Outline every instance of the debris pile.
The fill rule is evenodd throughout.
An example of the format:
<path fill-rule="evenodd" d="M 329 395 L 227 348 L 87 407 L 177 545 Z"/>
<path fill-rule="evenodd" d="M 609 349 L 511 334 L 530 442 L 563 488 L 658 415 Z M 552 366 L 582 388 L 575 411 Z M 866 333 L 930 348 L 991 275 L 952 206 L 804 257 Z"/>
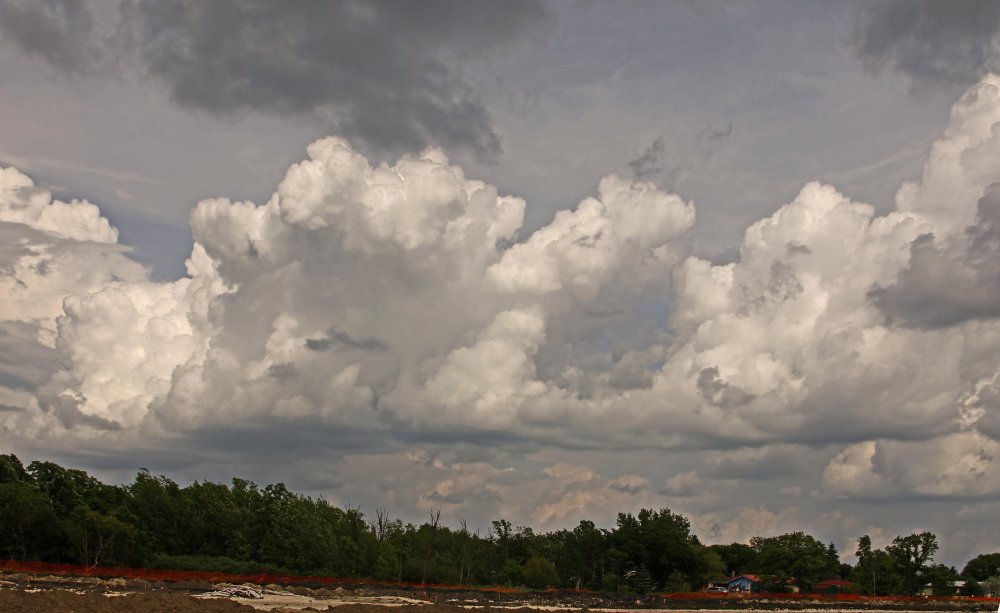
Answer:
<path fill-rule="evenodd" d="M 256 600 L 263 599 L 265 594 L 270 595 L 292 596 L 291 592 L 269 589 L 249 584 L 237 585 L 227 584 L 223 584 L 216 587 L 213 591 L 195 596 L 202 599 L 229 598 L 236 597 Z"/>

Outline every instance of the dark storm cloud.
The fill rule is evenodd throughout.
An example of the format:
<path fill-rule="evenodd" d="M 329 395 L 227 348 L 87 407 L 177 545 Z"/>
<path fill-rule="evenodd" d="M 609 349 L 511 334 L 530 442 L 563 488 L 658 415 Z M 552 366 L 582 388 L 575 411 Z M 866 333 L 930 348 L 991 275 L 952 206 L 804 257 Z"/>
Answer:
<path fill-rule="evenodd" d="M 225 3 L 197 0 L 157 0 L 140 2 L 136 15 L 149 73 L 165 81 L 178 104 L 222 114 L 251 110 L 280 114 L 319 114 L 331 122 L 335 131 L 385 149 L 418 149 L 430 144 L 468 148 L 485 157 L 496 156 L 501 149 L 488 112 L 452 66 L 465 57 L 482 57 L 493 49 L 511 43 L 546 21 L 545 11 L 537 0 L 506 2 L 464 1 L 282 2 L 260 1 Z"/>
<path fill-rule="evenodd" d="M 330 458 L 372 449 L 390 449 L 393 442 L 383 433 L 362 428 L 354 428 L 342 424 L 334 427 L 314 423 L 294 423 L 263 418 L 250 423 L 228 424 L 200 428 L 189 433 L 188 443 L 192 450 L 212 449 L 220 452 L 240 453 L 253 448 L 255 460 L 267 462 L 285 461 L 288 457 L 287 451 L 292 448 L 304 457 L 308 454 L 323 455 Z"/>
<path fill-rule="evenodd" d="M 137 58 L 143 73 L 165 84 L 176 104 L 225 116 L 249 110 L 279 115 L 309 115 L 323 120 L 331 131 L 366 142 L 388 154 L 419 150 L 429 145 L 469 149 L 485 160 L 495 158 L 502 149 L 488 110 L 459 73 L 465 60 L 482 58 L 545 28 L 550 18 L 540 0 L 513 0 L 504 2 L 439 0 L 416 2 L 377 0 L 365 2 L 277 1 L 216 2 L 205 0 L 124 0 L 117 11 L 81 0 L 0 0 L 0 36 L 63 72 L 82 73 L 109 68 L 114 60 L 121 68 Z M 99 8 L 119 22 L 107 25 L 108 37 L 96 32 L 94 16 Z"/>
<path fill-rule="evenodd" d="M 869 293 L 869 298 L 885 315 L 888 320 L 912 327 L 937 328 L 958 324 L 973 319 L 994 318 L 1000 316 L 1000 186 L 994 184 L 979 202 L 976 223 L 968 228 L 963 235 L 954 241 L 940 245 L 931 234 L 921 236 L 911 244 L 911 259 L 909 265 L 901 271 L 896 284 L 888 287 L 875 287 Z"/>
<path fill-rule="evenodd" d="M 101 58 L 100 47 L 95 35 L 93 19 L 88 4 L 78 0 L 0 0 L 0 35 L 18 45 L 26 54 L 39 56 L 58 69 L 68 73 L 82 73 L 91 70 Z"/>
<path fill-rule="evenodd" d="M 975 80 L 986 73 L 1000 68 L 997 36 L 1000 31 L 1000 4 L 994 0 L 893 0 L 888 2 L 866 3 L 859 19 L 852 43 L 856 52 L 869 68 L 876 71 L 888 67 L 905 74 L 917 81 L 964 84 Z"/>

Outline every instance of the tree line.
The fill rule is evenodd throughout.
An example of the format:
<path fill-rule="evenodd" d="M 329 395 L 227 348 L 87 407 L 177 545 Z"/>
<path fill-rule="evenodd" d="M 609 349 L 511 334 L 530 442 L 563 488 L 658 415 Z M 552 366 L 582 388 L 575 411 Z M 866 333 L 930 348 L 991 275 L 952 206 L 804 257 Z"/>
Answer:
<path fill-rule="evenodd" d="M 1000 553 L 982 555 L 970 561 L 962 572 L 932 562 L 939 545 L 931 532 L 901 536 L 883 550 L 873 549 L 868 535 L 859 540 L 856 565 L 841 563 L 836 548 L 802 532 L 751 539 L 750 544 L 704 545 L 692 532 L 688 518 L 666 509 L 619 513 L 614 529 L 603 529 L 586 519 L 573 528 L 543 533 L 497 518 L 484 533 L 442 525 L 439 511 L 432 511 L 420 526 L 391 517 L 384 508 L 366 516 L 359 507 L 337 508 L 324 499 L 298 495 L 280 483 L 263 486 L 235 477 L 229 485 L 199 481 L 185 487 L 142 468 L 129 485 L 107 485 L 83 471 L 36 460 L 25 467 L 14 454 L 0 455 L 0 554 L 13 559 L 100 566 L 131 566 L 240 573 L 298 573 L 385 581 L 463 585 L 510 585 L 537 589 L 551 587 L 637 593 L 691 591 L 738 574 L 757 574 L 761 591 L 811 590 L 819 581 L 846 578 L 861 594 L 919 594 L 929 582 L 937 594 L 954 593 L 956 579 L 965 578 L 965 593 L 1000 591 Z"/>

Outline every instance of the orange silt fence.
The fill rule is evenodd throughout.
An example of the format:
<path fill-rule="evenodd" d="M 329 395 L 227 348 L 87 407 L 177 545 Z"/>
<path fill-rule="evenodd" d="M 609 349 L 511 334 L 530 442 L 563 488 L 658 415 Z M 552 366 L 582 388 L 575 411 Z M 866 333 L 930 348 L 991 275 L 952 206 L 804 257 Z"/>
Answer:
<path fill-rule="evenodd" d="M 215 583 L 296 584 L 353 585 L 375 585 L 408 589 L 431 589 L 441 591 L 455 591 L 470 590 L 493 593 L 516 593 L 521 590 L 499 586 L 487 587 L 477 587 L 443 584 L 423 584 L 415 582 L 394 582 L 360 578 L 349 578 L 315 575 L 296 575 L 267 573 L 251 574 L 236 574 L 213 571 L 199 571 L 156 569 L 124 567 L 89 567 L 77 565 L 39 562 L 24 562 L 13 560 L 0 560 L 0 571 L 39 574 L 71 576 L 111 577 L 164 582 L 197 581 Z"/>

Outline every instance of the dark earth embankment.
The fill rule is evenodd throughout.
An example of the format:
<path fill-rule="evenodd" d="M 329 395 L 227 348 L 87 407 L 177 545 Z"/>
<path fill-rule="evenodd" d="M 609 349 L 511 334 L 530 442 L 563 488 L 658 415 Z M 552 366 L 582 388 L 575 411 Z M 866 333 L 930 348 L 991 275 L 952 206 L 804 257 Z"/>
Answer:
<path fill-rule="evenodd" d="M 197 597 L 220 587 L 219 583 L 204 580 L 154 581 L 133 578 L 81 576 L 8 572 L 0 575 L 0 612 L 38 613 L 45 612 L 102 613 L 116 611 L 132 611 L 138 613 L 232 613 L 262 610 L 283 612 L 335 610 L 340 613 L 467 613 L 470 609 L 534 612 L 541 608 L 557 608 L 562 611 L 615 610 L 726 611 L 963 611 L 987 613 L 997 610 L 997 602 L 985 599 L 953 599 L 826 597 L 801 596 L 769 597 L 692 594 L 653 595 L 642 597 L 632 595 L 568 591 L 522 592 L 511 590 L 463 590 L 345 583 L 336 587 L 323 583 L 306 581 L 252 586 L 268 594 L 263 599 L 203 599 Z"/>

